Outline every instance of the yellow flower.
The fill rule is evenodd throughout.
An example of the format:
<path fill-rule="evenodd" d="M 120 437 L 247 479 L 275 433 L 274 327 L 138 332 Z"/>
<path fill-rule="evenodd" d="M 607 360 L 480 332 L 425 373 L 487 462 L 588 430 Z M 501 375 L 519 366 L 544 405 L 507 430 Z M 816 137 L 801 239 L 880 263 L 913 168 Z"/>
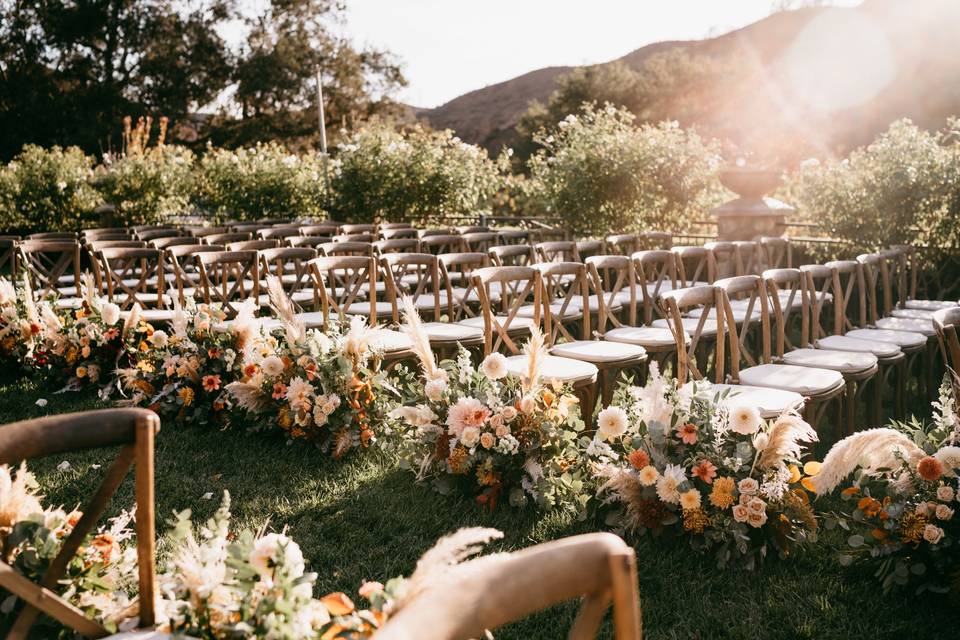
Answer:
<path fill-rule="evenodd" d="M 731 506 L 736 500 L 733 496 L 734 482 L 733 478 L 727 477 L 720 477 L 714 481 L 712 490 L 709 499 L 711 505 L 720 509 L 725 509 Z"/>
<path fill-rule="evenodd" d="M 696 489 L 690 489 L 680 495 L 680 505 L 684 511 L 699 509 L 701 505 L 701 493 Z"/>
<path fill-rule="evenodd" d="M 788 469 L 792 475 L 788 481 L 789 484 L 793 484 L 799 482 L 802 478 L 799 468 L 795 465 L 789 465 Z"/>
<path fill-rule="evenodd" d="M 810 461 L 805 464 L 803 468 L 803 472 L 808 476 L 813 476 L 817 475 L 820 471 L 822 467 L 822 463 L 815 461 Z"/>
<path fill-rule="evenodd" d="M 184 406 L 190 406 L 194 399 L 194 393 L 192 389 L 188 387 L 183 387 L 177 392 Z"/>
<path fill-rule="evenodd" d="M 136 366 L 137 368 L 145 373 L 151 373 L 155 371 L 155 367 L 151 363 L 147 361 L 139 361 Z"/>
<path fill-rule="evenodd" d="M 76 377 L 81 379 L 86 377 L 88 372 L 87 373 L 87 368 L 83 366 L 81 366 L 76 368 Z"/>
<path fill-rule="evenodd" d="M 697 508 L 683 511 L 683 526 L 685 530 L 698 534 L 702 534 L 705 528 L 709 523 L 709 518 L 702 509 Z"/>

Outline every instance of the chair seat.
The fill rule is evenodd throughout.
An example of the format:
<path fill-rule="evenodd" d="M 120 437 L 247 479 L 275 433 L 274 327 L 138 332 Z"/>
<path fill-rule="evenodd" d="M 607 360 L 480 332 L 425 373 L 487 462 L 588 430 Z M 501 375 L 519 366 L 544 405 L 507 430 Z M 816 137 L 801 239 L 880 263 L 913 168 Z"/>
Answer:
<path fill-rule="evenodd" d="M 843 386 L 844 382 L 842 374 L 837 371 L 818 368 L 780 364 L 761 364 L 740 371 L 739 379 L 741 383 L 751 386 L 768 387 L 794 392 L 804 396 L 817 396 L 829 393 Z"/>
<path fill-rule="evenodd" d="M 303 323 L 306 329 L 310 329 L 321 328 L 324 324 L 323 311 L 311 311 L 296 314 L 295 318 Z"/>
<path fill-rule="evenodd" d="M 735 322 L 740 325 L 747 317 L 747 310 L 745 306 L 739 308 L 735 307 L 731 307 Z M 698 319 L 703 315 L 703 308 L 696 308 L 689 311 L 686 315 L 690 318 Z M 759 302 L 756 302 L 750 316 L 752 322 L 759 319 L 761 314 L 759 306 Z M 707 315 L 708 322 L 716 323 L 717 312 L 716 308 L 711 308 Z"/>
<path fill-rule="evenodd" d="M 894 309 L 891 313 L 891 317 L 896 318 L 916 319 L 925 320 L 932 320 L 936 310 L 926 310 L 910 308 L 906 308 L 904 309 Z"/>
<path fill-rule="evenodd" d="M 881 329 L 900 331 L 905 331 L 922 334 L 930 338 L 936 334 L 931 320 L 927 320 L 911 318 L 881 318 L 875 322 L 876 328 Z"/>
<path fill-rule="evenodd" d="M 298 290 L 288 295 L 292 301 L 299 304 L 308 303 L 312 303 L 314 300 L 314 294 L 313 290 Z M 259 306 L 264 307 L 270 305 L 270 298 L 268 293 L 261 293 L 258 297 L 258 302 Z"/>
<path fill-rule="evenodd" d="M 354 302 L 347 306 L 344 310 L 345 315 L 352 315 L 369 316 L 371 312 L 371 307 L 369 302 Z M 375 303 L 375 312 L 378 317 L 384 317 L 393 315 L 393 307 L 391 303 L 379 301 Z"/>
<path fill-rule="evenodd" d="M 555 345 L 550 351 L 552 355 L 600 364 L 629 361 L 643 361 L 646 357 L 646 351 L 643 347 L 626 343 L 597 340 L 579 340 Z"/>
<path fill-rule="evenodd" d="M 615 312 L 621 309 L 624 303 L 629 304 L 629 292 L 626 292 L 626 297 L 625 302 L 621 299 L 619 294 L 612 296 L 608 294 L 602 299 L 605 304 L 608 311 Z M 599 312 L 600 306 L 600 300 L 596 294 L 591 294 L 588 298 L 588 307 L 591 313 L 595 313 Z M 580 310 L 583 305 L 582 296 L 576 296 L 570 302 L 570 306 Z"/>
<path fill-rule="evenodd" d="M 482 341 L 484 336 L 482 328 L 469 326 L 459 323 L 429 322 L 424 322 L 422 325 L 431 342 L 471 342 Z"/>
<path fill-rule="evenodd" d="M 816 344 L 818 348 L 840 351 L 845 351 L 871 353 L 880 358 L 887 358 L 894 357 L 901 353 L 897 344 L 873 340 L 867 340 L 845 336 L 835 336 L 828 336 L 818 340 Z"/>
<path fill-rule="evenodd" d="M 756 406 L 764 419 L 775 418 L 788 409 L 800 409 L 805 402 L 803 396 L 795 392 L 771 388 L 742 385 L 714 384 L 709 389 L 716 394 L 728 390 L 731 392 L 719 404 L 729 407 L 734 407 L 740 405 Z"/>
<path fill-rule="evenodd" d="M 897 330 L 865 329 L 855 329 L 847 332 L 846 337 L 854 338 L 860 340 L 864 340 L 896 344 L 899 348 L 906 348 L 919 347 L 926 344 L 927 339 L 924 334 L 916 332 Z"/>
<path fill-rule="evenodd" d="M 149 323 L 163 323 L 172 321 L 174 314 L 173 310 L 169 309 L 142 309 L 140 313 L 141 319 Z M 122 311 L 120 317 L 125 318 L 129 315 L 129 311 Z"/>
<path fill-rule="evenodd" d="M 77 309 L 81 307 L 83 303 L 83 299 L 78 297 L 62 297 L 57 299 L 55 305 L 57 309 Z"/>
<path fill-rule="evenodd" d="M 915 309 L 935 311 L 958 306 L 956 301 L 944 300 L 909 300 L 905 303 L 905 307 L 909 309 Z"/>
<path fill-rule="evenodd" d="M 424 293 L 413 299 L 415 308 L 419 311 L 432 311 L 435 306 L 436 299 L 432 293 Z M 448 305 L 447 292 L 442 290 L 437 292 L 440 306 L 443 312 Z"/>
<path fill-rule="evenodd" d="M 555 317 L 561 314 L 564 320 L 570 320 L 582 317 L 582 310 L 571 302 L 563 309 L 564 301 L 553 301 L 550 306 L 552 316 Z M 534 309 L 535 305 L 532 304 L 519 307 L 515 317 L 530 318 L 534 317 Z"/>
<path fill-rule="evenodd" d="M 647 348 L 675 347 L 675 340 L 669 328 L 645 327 L 622 327 L 611 329 L 604 334 L 604 339 L 607 341 L 637 345 Z M 690 342 L 689 334 L 685 334 L 685 341 Z"/>
<path fill-rule="evenodd" d="M 871 353 L 848 351 L 835 351 L 823 349 L 803 348 L 784 353 L 783 362 L 790 365 L 828 369 L 846 374 L 864 373 L 877 368 L 877 357 Z"/>
<path fill-rule="evenodd" d="M 510 324 L 509 333 L 521 332 L 522 333 L 529 332 L 530 327 L 534 325 L 533 318 L 514 317 Z M 485 327 L 483 315 L 461 320 L 457 323 L 464 326 L 484 329 Z M 506 322 L 507 316 L 499 315 L 494 317 L 502 324 Z"/>
<path fill-rule="evenodd" d="M 541 359 L 541 367 L 540 371 L 541 377 L 547 380 L 558 380 L 562 382 L 569 383 L 595 379 L 598 374 L 598 370 L 596 366 L 590 363 L 572 359 L 549 355 Z M 507 357 L 506 368 L 511 375 L 520 376 L 526 375 L 528 368 L 528 356 L 524 355 Z"/>
<path fill-rule="evenodd" d="M 407 334 L 396 330 L 379 328 L 373 331 L 371 339 L 371 345 L 382 350 L 388 354 L 395 352 L 409 350 L 412 346 L 412 342 L 410 338 Z"/>
<path fill-rule="evenodd" d="M 695 333 L 701 319 L 685 317 L 681 319 L 681 323 L 685 331 L 689 334 Z M 716 335 L 716 323 L 707 320 L 704 325 L 701 335 L 707 337 Z M 670 325 L 668 319 L 653 320 L 652 327 L 657 328 L 670 329 Z"/>
<path fill-rule="evenodd" d="M 57 292 L 61 297 L 76 297 L 78 290 L 76 286 L 59 286 L 55 288 Z"/>

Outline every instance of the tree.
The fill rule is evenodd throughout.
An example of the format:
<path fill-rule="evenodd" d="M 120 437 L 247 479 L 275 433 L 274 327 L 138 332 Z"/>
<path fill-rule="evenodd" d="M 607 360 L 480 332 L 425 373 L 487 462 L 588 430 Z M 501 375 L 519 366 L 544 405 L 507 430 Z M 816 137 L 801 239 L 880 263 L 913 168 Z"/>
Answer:
<path fill-rule="evenodd" d="M 18 135 L 5 135 L 0 143 L 0 158 L 11 158 L 25 142 L 49 145 L 59 142 L 75 143 L 88 151 L 105 151 L 114 146 L 123 114 L 159 113 L 176 119 L 212 101 L 227 84 L 232 60 L 226 44 L 217 32 L 217 27 L 233 15 L 233 0 L 210 0 L 183 3 L 172 0 L 102 0 L 89 2 L 0 0 L 0 129 Z"/>

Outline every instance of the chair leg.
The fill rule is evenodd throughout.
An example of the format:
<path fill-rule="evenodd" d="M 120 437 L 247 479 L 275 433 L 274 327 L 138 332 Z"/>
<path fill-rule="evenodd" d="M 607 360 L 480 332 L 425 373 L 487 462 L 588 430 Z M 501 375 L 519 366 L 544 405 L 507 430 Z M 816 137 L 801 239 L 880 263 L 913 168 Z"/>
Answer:
<path fill-rule="evenodd" d="M 847 381 L 844 402 L 846 408 L 845 423 L 845 428 L 843 432 L 846 435 L 852 435 L 856 429 L 856 411 L 857 389 L 859 385 L 856 381 Z"/>

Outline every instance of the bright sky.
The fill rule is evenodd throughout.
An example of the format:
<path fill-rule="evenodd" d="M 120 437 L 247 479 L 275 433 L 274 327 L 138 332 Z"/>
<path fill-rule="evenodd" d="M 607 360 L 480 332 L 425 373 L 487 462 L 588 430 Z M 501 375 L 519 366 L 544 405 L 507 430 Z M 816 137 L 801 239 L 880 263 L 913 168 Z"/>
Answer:
<path fill-rule="evenodd" d="M 773 0 L 347 0 L 348 12 L 345 32 L 357 44 L 388 49 L 400 58 L 409 86 L 397 96 L 400 100 L 419 107 L 434 107 L 464 93 L 546 66 L 591 64 L 611 60 L 655 41 L 697 39 L 723 33 L 763 18 L 770 14 Z M 860 5 L 860 0 L 835 0 L 831 5 Z"/>

